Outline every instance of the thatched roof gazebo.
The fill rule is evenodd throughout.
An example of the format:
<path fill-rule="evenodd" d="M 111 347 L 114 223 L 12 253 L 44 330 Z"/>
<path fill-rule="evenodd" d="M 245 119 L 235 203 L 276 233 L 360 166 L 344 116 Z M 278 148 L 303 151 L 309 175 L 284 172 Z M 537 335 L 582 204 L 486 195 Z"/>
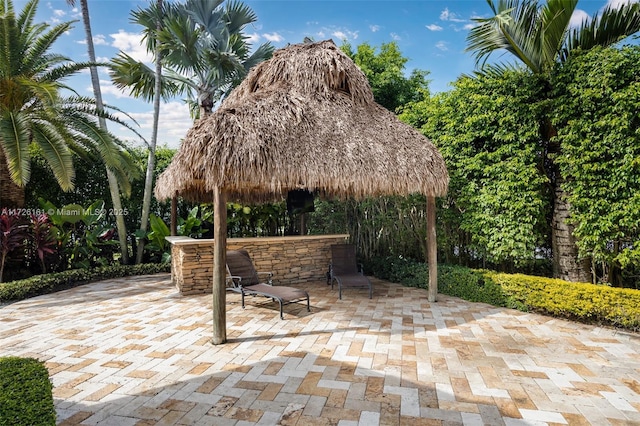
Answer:
<path fill-rule="evenodd" d="M 448 175 L 443 158 L 431 142 L 416 130 L 398 120 L 396 116 L 376 103 L 364 73 L 329 39 L 321 42 L 291 45 L 275 52 L 272 58 L 254 67 L 244 81 L 229 95 L 215 112 L 199 120 L 190 130 L 169 167 L 158 179 L 155 192 L 158 199 L 172 198 L 177 195 L 195 201 L 214 201 L 214 343 L 226 342 L 225 294 L 226 199 L 250 202 L 282 200 L 290 189 L 306 189 L 320 193 L 323 197 L 358 198 L 377 195 L 421 193 L 428 197 L 427 212 L 430 274 L 429 299 L 435 302 L 436 292 L 435 197 L 447 194 Z"/>

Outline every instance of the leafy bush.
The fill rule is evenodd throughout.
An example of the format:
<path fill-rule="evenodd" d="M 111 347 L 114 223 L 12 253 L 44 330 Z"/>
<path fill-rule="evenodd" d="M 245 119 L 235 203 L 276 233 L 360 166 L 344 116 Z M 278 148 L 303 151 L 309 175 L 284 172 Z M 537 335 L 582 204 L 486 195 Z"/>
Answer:
<path fill-rule="evenodd" d="M 460 266 L 438 265 L 438 292 L 466 300 L 517 309 L 524 311 L 532 311 L 589 323 L 604 324 L 634 330 L 640 329 L 640 291 L 632 289 L 613 288 L 608 286 L 583 283 L 574 283 L 556 279 L 518 274 L 508 274 L 485 270 L 476 270 Z M 427 288 L 428 278 L 428 269 L 426 264 L 399 257 L 376 258 L 365 266 L 365 272 L 380 278 L 412 287 Z"/>
<path fill-rule="evenodd" d="M 604 285 L 597 285 L 586 283 L 573 283 L 561 280 L 516 274 L 512 275 L 486 272 L 512 302 L 522 305 L 529 310 L 538 311 L 556 316 L 579 320 L 591 323 L 603 323 L 630 329 L 640 329 L 640 291 L 633 289 L 614 288 Z"/>
<path fill-rule="evenodd" d="M 4 283 L 0 283 L 0 302 L 14 301 L 62 290 L 74 287 L 89 282 L 132 275 L 146 275 L 170 271 L 170 264 L 141 264 L 137 265 L 116 265 L 91 269 L 78 269 L 43 275 L 34 276 L 30 278 Z"/>
<path fill-rule="evenodd" d="M 0 425 L 56 425 L 56 416 L 52 394 L 52 385 L 50 381 L 48 372 L 42 362 L 32 358 L 5 357 L 0 359 Z"/>

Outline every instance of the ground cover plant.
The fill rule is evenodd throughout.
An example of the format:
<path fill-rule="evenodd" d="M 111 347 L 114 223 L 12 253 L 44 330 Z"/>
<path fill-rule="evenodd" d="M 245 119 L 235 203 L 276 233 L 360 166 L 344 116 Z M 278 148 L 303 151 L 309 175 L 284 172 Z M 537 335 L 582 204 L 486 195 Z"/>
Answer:
<path fill-rule="evenodd" d="M 52 394 L 52 385 L 49 379 L 49 373 L 43 363 L 34 358 L 2 357 L 0 361 L 0 425 L 7 426 L 42 425 L 56 425 L 56 416 Z"/>

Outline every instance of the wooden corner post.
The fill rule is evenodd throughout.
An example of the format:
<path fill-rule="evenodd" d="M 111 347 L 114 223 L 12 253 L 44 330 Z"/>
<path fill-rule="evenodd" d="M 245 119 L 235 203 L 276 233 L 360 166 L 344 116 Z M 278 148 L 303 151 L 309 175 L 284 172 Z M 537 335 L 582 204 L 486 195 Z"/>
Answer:
<path fill-rule="evenodd" d="M 436 207 L 435 196 L 427 195 L 427 246 L 428 268 L 429 275 L 428 290 L 428 298 L 429 302 L 437 302 L 438 284 L 437 257 L 436 219 Z"/>
<path fill-rule="evenodd" d="M 212 307 L 213 315 L 213 335 L 212 342 L 214 345 L 223 344 L 227 342 L 226 333 L 226 252 L 227 216 L 226 195 L 221 188 L 216 188 L 214 192 L 214 250 L 213 281 L 212 297 L 213 301 Z"/>

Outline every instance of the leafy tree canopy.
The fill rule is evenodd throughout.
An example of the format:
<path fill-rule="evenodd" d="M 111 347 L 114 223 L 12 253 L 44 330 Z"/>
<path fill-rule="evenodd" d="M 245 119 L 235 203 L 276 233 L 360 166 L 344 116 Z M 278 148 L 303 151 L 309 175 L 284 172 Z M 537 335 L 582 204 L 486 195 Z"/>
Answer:
<path fill-rule="evenodd" d="M 429 80 L 425 79 L 430 72 L 414 69 L 407 78 L 405 74 L 405 66 L 409 59 L 403 56 L 396 42 L 383 43 L 378 50 L 367 43 L 359 45 L 354 53 L 352 46 L 347 42 L 340 47 L 362 70 L 366 76 L 372 89 L 376 102 L 394 113 L 401 106 L 413 101 L 418 101 L 429 95 L 428 86 Z"/>

